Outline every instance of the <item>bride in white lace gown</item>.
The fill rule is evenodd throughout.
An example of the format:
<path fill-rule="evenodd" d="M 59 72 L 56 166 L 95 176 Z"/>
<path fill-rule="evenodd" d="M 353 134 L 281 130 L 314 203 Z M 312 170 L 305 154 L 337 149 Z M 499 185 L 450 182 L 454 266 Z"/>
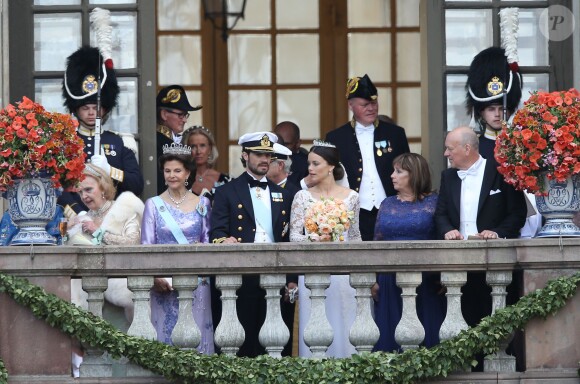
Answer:
<path fill-rule="evenodd" d="M 312 188 L 300 191 L 296 194 L 292 204 L 290 228 L 290 241 L 295 242 L 309 241 L 305 228 L 305 214 L 309 207 L 322 198 L 326 199 L 330 198 L 343 200 L 348 211 L 353 211 L 354 215 L 349 228 L 344 234 L 344 241 L 362 241 L 359 229 L 359 210 L 360 206 L 358 193 L 350 189 L 337 185 L 335 181 L 341 179 L 344 175 L 344 171 L 339 164 L 339 156 L 336 148 L 327 146 L 329 144 L 316 142 L 308 156 L 309 183 Z M 357 352 L 349 341 L 349 332 L 356 315 L 356 308 L 355 291 L 350 285 L 348 275 L 331 275 L 331 285 L 326 291 L 327 296 L 325 306 L 328 320 L 334 330 L 334 340 L 326 352 L 326 356 L 341 358 L 350 356 Z M 310 290 L 304 286 L 304 276 L 299 276 L 299 356 L 304 357 L 310 357 L 311 353 L 303 338 L 304 330 L 310 316 Z"/>

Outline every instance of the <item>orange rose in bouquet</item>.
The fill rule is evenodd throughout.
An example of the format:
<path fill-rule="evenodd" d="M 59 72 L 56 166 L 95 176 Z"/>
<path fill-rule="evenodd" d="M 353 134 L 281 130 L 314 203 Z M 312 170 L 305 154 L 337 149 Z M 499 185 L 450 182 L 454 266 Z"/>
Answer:
<path fill-rule="evenodd" d="M 76 128 L 78 123 L 66 114 L 48 112 L 40 105 L 24 96 L 22 102 L 17 102 L 15 106 L 10 104 L 0 111 L 0 191 L 6 191 L 8 186 L 14 185 L 14 178 L 35 177 L 41 174 L 49 175 L 54 187 L 68 189 L 77 185 L 81 181 L 86 156 L 83 150 L 83 140 L 76 135 Z"/>
<path fill-rule="evenodd" d="M 512 124 L 504 127 L 496 141 L 495 152 L 495 157 L 499 164 L 499 171 L 508 183 L 520 190 L 526 190 L 537 195 L 545 194 L 543 180 L 540 174 L 547 171 L 547 179 L 563 182 L 569 177 L 580 172 L 580 93 L 574 89 L 566 91 L 547 92 L 537 91 L 524 103 L 524 107 L 516 112 Z"/>
<path fill-rule="evenodd" d="M 343 201 L 339 199 L 327 198 L 323 198 L 313 203 L 307 210 L 305 217 L 305 227 L 309 241 L 344 241 L 344 232 L 350 228 L 351 222 L 354 217 L 354 212 L 347 209 Z"/>

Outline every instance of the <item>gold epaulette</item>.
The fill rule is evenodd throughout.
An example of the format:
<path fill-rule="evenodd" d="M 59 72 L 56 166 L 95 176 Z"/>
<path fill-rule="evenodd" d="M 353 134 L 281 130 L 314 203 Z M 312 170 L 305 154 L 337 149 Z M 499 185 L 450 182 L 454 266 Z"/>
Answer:
<path fill-rule="evenodd" d="M 162 125 L 158 125 L 157 128 L 157 132 L 161 133 L 161 134 L 169 139 L 173 140 L 172 132 L 171 129 L 167 127 Z"/>
<path fill-rule="evenodd" d="M 111 167 L 110 176 L 113 179 L 120 182 L 123 182 L 124 178 L 124 171 L 121 170 L 114 167 Z"/>
<path fill-rule="evenodd" d="M 72 206 L 76 205 L 76 203 L 71 204 L 73 205 L 66 205 L 64 208 L 63 213 L 65 217 L 69 220 L 72 220 L 75 216 L 76 218 L 77 214 L 72 208 Z"/>

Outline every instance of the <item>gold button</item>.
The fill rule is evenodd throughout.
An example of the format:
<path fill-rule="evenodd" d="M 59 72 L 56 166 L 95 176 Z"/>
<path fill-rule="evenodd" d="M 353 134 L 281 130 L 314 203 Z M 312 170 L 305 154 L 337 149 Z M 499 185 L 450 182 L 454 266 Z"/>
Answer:
<path fill-rule="evenodd" d="M 361 179 L 360 177 L 356 179 L 358 180 L 356 181 L 359 181 L 360 183 Z"/>
<path fill-rule="evenodd" d="M 241 208 L 244 206 L 242 204 L 238 204 L 238 208 L 242 209 Z"/>
<path fill-rule="evenodd" d="M 359 162 L 362 162 L 362 159 L 359 158 Z"/>
<path fill-rule="evenodd" d="M 237 239 L 238 242 L 242 242 L 242 239 L 240 238 Z"/>
<path fill-rule="evenodd" d="M 257 230 L 255 228 L 251 230 L 254 232 Z"/>
<path fill-rule="evenodd" d="M 242 215 L 238 215 L 238 219 L 240 220 L 244 217 Z"/>
<path fill-rule="evenodd" d="M 358 192 L 359 190 L 359 188 L 354 189 Z"/>
<path fill-rule="evenodd" d="M 242 231 L 242 227 L 240 227 L 242 226 L 238 227 L 238 231 Z"/>
<path fill-rule="evenodd" d="M 364 169 L 360 168 L 358 170 L 359 172 L 363 172 L 361 171 Z"/>
<path fill-rule="evenodd" d="M 282 215 L 285 215 L 286 213 L 284 209 L 282 212 Z"/>

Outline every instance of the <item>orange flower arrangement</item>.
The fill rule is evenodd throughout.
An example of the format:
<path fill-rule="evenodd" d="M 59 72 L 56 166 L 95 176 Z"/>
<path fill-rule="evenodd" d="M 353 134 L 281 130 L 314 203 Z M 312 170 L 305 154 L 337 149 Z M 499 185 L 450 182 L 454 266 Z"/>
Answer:
<path fill-rule="evenodd" d="M 48 112 L 40 105 L 24 96 L 21 102 L 17 102 L 15 107 L 12 103 L 0 111 L 0 191 L 6 191 L 8 186 L 14 185 L 14 178 L 34 177 L 42 173 L 50 175 L 54 187 L 69 189 L 76 186 L 83 176 L 84 165 L 86 156 L 83 150 L 83 140 L 76 135 L 76 128 L 78 124 L 70 115 Z"/>
<path fill-rule="evenodd" d="M 339 199 L 327 198 L 322 198 L 310 206 L 307 210 L 305 216 L 305 227 L 308 239 L 311 241 L 344 241 L 344 232 L 350 228 L 351 221 L 354 217 L 354 212 L 347 209 L 343 201 Z"/>
<path fill-rule="evenodd" d="M 539 91 L 534 92 L 524 104 L 523 108 L 517 111 L 510 126 L 505 125 L 496 141 L 495 152 L 495 157 L 499 164 L 498 170 L 504 177 L 506 181 L 517 189 L 540 195 L 545 194 L 543 180 L 540 174 L 546 171 L 548 179 L 554 179 L 559 182 L 563 182 L 569 177 L 580 172 L 580 94 L 575 88 L 567 91 L 547 92 Z"/>

